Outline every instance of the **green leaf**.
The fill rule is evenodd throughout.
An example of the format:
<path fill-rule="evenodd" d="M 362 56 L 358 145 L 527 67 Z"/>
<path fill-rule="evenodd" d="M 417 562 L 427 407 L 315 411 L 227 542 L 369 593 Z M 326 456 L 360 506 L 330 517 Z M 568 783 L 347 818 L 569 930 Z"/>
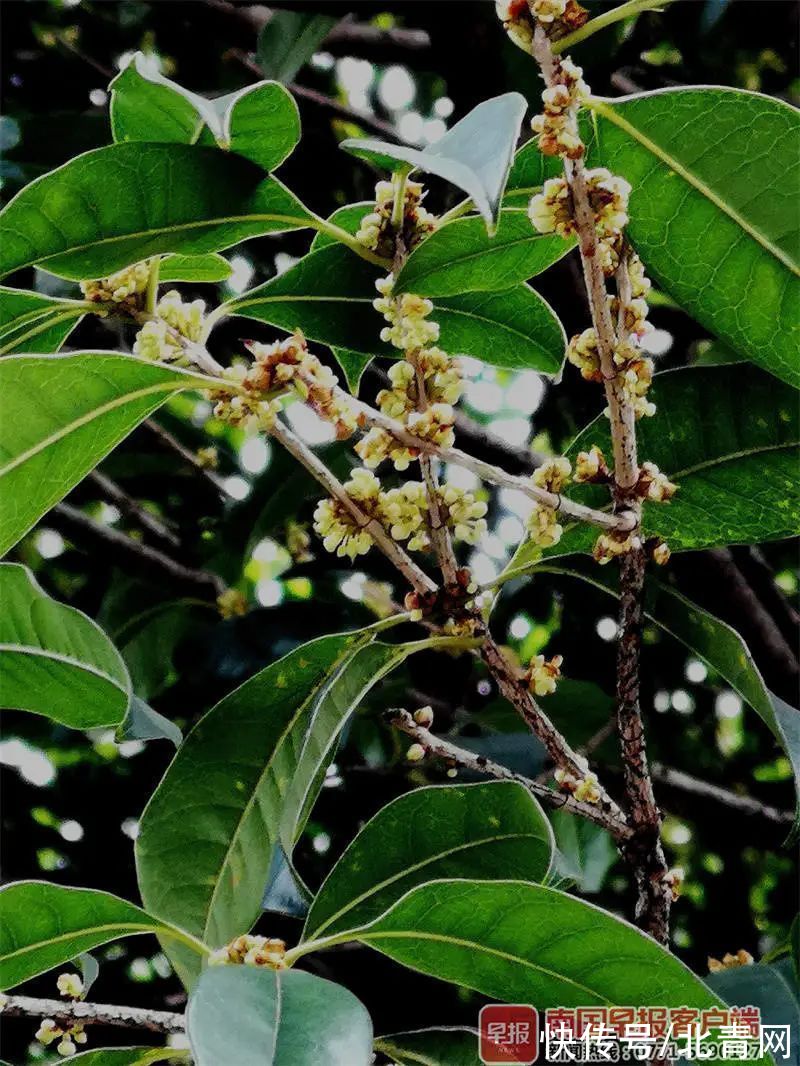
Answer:
<path fill-rule="evenodd" d="M 168 282 L 187 282 L 210 283 L 225 281 L 231 275 L 231 267 L 229 262 L 220 255 L 213 253 L 193 255 L 168 255 L 161 261 L 159 272 L 159 281 L 163 283 Z"/>
<path fill-rule="evenodd" d="M 168 1047 L 155 1048 L 151 1047 L 126 1047 L 124 1048 L 108 1048 L 96 1049 L 80 1053 L 70 1058 L 70 1063 L 82 1066 L 151 1066 L 156 1063 L 186 1063 L 188 1052 Z"/>
<path fill-rule="evenodd" d="M 598 160 L 631 183 L 629 235 L 650 272 L 660 285 L 704 326 L 765 369 L 800 387 L 800 327 L 799 238 L 795 194 L 800 178 L 800 118 L 794 107 L 773 98 L 741 90 L 717 87 L 673 89 L 617 100 L 591 100 L 598 122 Z"/>
<path fill-rule="evenodd" d="M 155 710 L 137 695 L 133 695 L 125 718 L 119 727 L 116 738 L 118 741 L 133 740 L 141 740 L 145 741 L 161 739 L 166 739 L 173 743 L 176 748 L 180 746 L 183 738 L 181 730 L 177 725 Z"/>
<path fill-rule="evenodd" d="M 546 156 L 540 151 L 536 140 L 532 139 L 520 148 L 514 158 L 506 186 L 504 201 L 506 205 L 527 208 L 531 196 L 540 190 L 547 179 L 561 175 L 563 165 L 558 157 Z M 581 130 L 584 141 L 588 144 L 592 139 L 592 128 L 586 123 L 586 129 Z"/>
<path fill-rule="evenodd" d="M 790 1026 L 790 1056 L 778 1060 L 794 1066 L 800 1065 L 800 1052 L 797 1045 L 797 1039 L 800 1032 L 800 1003 L 790 966 L 786 968 L 785 964 L 771 965 L 754 964 L 724 970 L 708 976 L 706 980 L 710 987 L 721 995 L 729 1005 L 743 1007 L 756 1006 L 760 1011 L 762 1024 L 769 1026 Z"/>
<path fill-rule="evenodd" d="M 451 880 L 432 882 L 412 890 L 370 926 L 339 935 L 332 940 L 356 939 L 413 969 L 470 988 L 507 1003 L 534 1002 L 537 1008 L 606 1005 L 711 1007 L 719 1001 L 685 965 L 641 931 L 593 905 L 544 886 L 511 881 L 473 882 Z"/>
<path fill-rule="evenodd" d="M 555 834 L 555 839 L 558 850 L 555 862 L 557 873 L 570 879 L 582 894 L 594 894 L 602 889 L 607 874 L 617 860 L 618 852 L 609 833 L 595 824 L 563 811 L 551 812 L 550 818 Z"/>
<path fill-rule="evenodd" d="M 376 295 L 375 282 L 380 272 L 339 244 L 310 253 L 289 270 L 224 305 L 230 313 L 272 323 L 288 331 L 300 328 L 312 340 L 362 353 L 390 356 L 397 352 L 378 339 L 385 322 L 372 306 Z M 527 285 L 520 285 L 502 292 L 473 293 L 437 299 L 432 317 L 440 324 L 440 346 L 452 355 L 468 355 L 494 365 L 516 369 L 533 369 L 552 374 L 558 373 L 563 360 L 565 337 L 561 325 L 549 305 Z"/>
<path fill-rule="evenodd" d="M 44 353 L 58 351 L 68 336 L 90 309 L 89 305 L 83 301 L 61 299 L 21 290 L 0 286 L 0 355 L 31 352 Z"/>
<path fill-rule="evenodd" d="M 39 586 L 30 570 L 20 564 L 0 564 L 0 601 L 4 605 L 0 617 L 0 706 L 34 712 L 75 729 L 87 729 L 120 723 L 126 713 L 130 697 L 130 680 L 120 654 L 100 627 L 80 611 L 50 598 Z"/>
<path fill-rule="evenodd" d="M 412 292 L 429 297 L 449 296 L 474 291 L 495 291 L 507 289 L 542 272 L 570 251 L 575 242 L 554 235 L 542 236 L 535 231 L 524 209 L 506 208 L 501 212 L 497 232 L 493 237 L 489 237 L 481 220 L 475 217 L 460 218 L 438 229 L 413 251 L 398 275 L 396 287 L 397 292 Z"/>
<path fill-rule="evenodd" d="M 361 378 L 374 356 L 342 348 L 333 348 L 332 353 L 344 373 L 348 389 L 354 396 L 358 395 Z"/>
<path fill-rule="evenodd" d="M 326 221 L 353 235 L 359 230 L 362 217 L 374 210 L 374 203 L 370 201 L 361 201 L 356 203 L 343 206 L 332 213 Z M 324 230 L 319 230 L 315 234 L 309 250 L 316 251 L 324 247 L 337 244 L 337 238 Z"/>
<path fill-rule="evenodd" d="M 115 141 L 167 142 L 193 144 L 200 140 L 230 150 L 253 161 L 265 170 L 274 170 L 292 152 L 300 137 L 300 123 L 297 105 L 284 87 L 276 82 L 259 82 L 227 95 L 211 100 L 186 89 L 157 72 L 148 58 L 139 52 L 112 82 L 111 120 Z"/>
<path fill-rule="evenodd" d="M 423 150 L 372 140 L 351 139 L 343 141 L 340 147 L 354 155 L 385 169 L 394 170 L 406 165 L 441 177 L 460 188 L 470 196 L 491 232 L 496 226 L 499 210 L 521 125 L 527 106 L 525 99 L 518 93 L 512 92 L 482 102 L 454 126 L 438 141 Z"/>
<path fill-rule="evenodd" d="M 310 908 L 303 939 L 316 938 L 370 923 L 413 887 L 439 878 L 544 880 L 549 870 L 553 847 L 552 830 L 537 801 L 526 788 L 513 782 L 495 782 L 472 785 L 419 788 L 389 803 L 360 831 L 329 874 Z"/>
<path fill-rule="evenodd" d="M 202 975 L 187 1007 L 187 1028 L 195 1066 L 219 1066 L 224 1062 L 240 1066 L 365 1066 L 372 1062 L 372 1025 L 366 1009 L 354 995 L 341 986 L 298 970 L 276 971 L 264 968 L 235 966 L 212 967 Z"/>
<path fill-rule="evenodd" d="M 657 416 L 637 422 L 640 461 L 651 460 L 680 487 L 670 504 L 646 503 L 644 509 L 644 532 L 665 538 L 673 550 L 696 549 L 736 543 L 754 543 L 793 536 L 800 532 L 800 493 L 796 477 L 800 424 L 795 392 L 752 365 L 740 364 L 685 368 L 657 375 L 650 393 L 658 408 Z M 591 551 L 597 533 L 592 527 L 565 523 L 565 535 L 556 547 L 543 552 L 530 542 L 520 546 L 505 574 L 524 572 L 541 559 Z M 565 453 L 573 462 L 579 451 L 597 443 L 609 460 L 612 455 L 608 422 L 602 415 L 582 431 Z M 599 508 L 608 508 L 608 493 L 599 487 L 571 487 L 568 496 Z"/>
<path fill-rule="evenodd" d="M 213 379 L 133 357 L 105 352 L 84 352 L 69 355 L 11 356 L 0 361 L 0 555 L 4 554 L 56 503 L 65 496 L 125 436 L 176 391 L 207 386 Z"/>
<path fill-rule="evenodd" d="M 176 144 L 148 144 L 139 142 L 113 145 L 87 152 L 29 184 L 16 195 L 0 213 L 0 276 L 36 263 L 55 274 L 75 280 L 105 276 L 136 261 L 164 252 L 191 254 L 217 251 L 258 235 L 308 227 L 315 219 L 287 188 L 249 161 L 218 149 Z"/>
<path fill-rule="evenodd" d="M 289 855 L 321 783 L 319 779 L 347 717 L 370 687 L 417 646 L 368 645 L 370 631 L 323 637 L 302 646 L 252 677 L 208 712 L 190 732 L 146 808 L 136 845 L 139 885 L 146 907 L 164 918 L 177 921 L 215 948 L 250 928 L 259 915 L 275 844 L 280 839 Z M 184 976 L 191 981 L 193 960 L 181 952 L 175 962 Z M 186 819 L 187 804 L 192 806 L 193 819 Z"/>
<path fill-rule="evenodd" d="M 259 37 L 256 56 L 260 68 L 267 77 L 283 83 L 290 82 L 312 56 L 339 20 L 326 15 L 284 10 L 273 10 Z"/>
<path fill-rule="evenodd" d="M 645 586 L 644 614 L 654 623 L 681 642 L 715 671 L 758 713 L 785 752 L 792 766 L 798 798 L 798 813 L 795 825 L 800 828 L 800 712 L 769 692 L 744 640 L 731 626 L 707 612 L 676 590 L 649 577 Z M 579 579 L 613 596 L 619 596 L 616 574 L 577 559 L 570 567 L 542 564 L 537 570 Z"/>
<path fill-rule="evenodd" d="M 462 1028 L 438 1028 L 391 1034 L 375 1038 L 375 1050 L 381 1052 L 398 1066 L 482 1066 L 478 1052 L 479 1044 L 479 1035 L 477 1030 Z M 494 1058 L 501 1062 L 502 1049 L 498 1046 L 493 1052 Z M 512 1052 L 508 1051 L 508 1062 L 513 1064 Z"/>
<path fill-rule="evenodd" d="M 112 135 L 115 142 L 141 141 L 188 144 L 196 143 L 205 122 L 193 102 L 183 94 L 175 83 L 152 71 L 151 64 L 141 52 L 134 54 L 131 60 L 109 84 L 111 93 L 110 112 Z"/>
<path fill-rule="evenodd" d="M 171 940 L 179 940 L 197 954 L 204 954 L 204 946 L 180 929 L 159 921 L 140 908 L 112 894 L 84 888 L 70 888 L 38 881 L 21 881 L 0 888 L 0 988 L 7 989 L 73 959 L 76 955 L 121 937 L 143 933 L 156 933 Z"/>

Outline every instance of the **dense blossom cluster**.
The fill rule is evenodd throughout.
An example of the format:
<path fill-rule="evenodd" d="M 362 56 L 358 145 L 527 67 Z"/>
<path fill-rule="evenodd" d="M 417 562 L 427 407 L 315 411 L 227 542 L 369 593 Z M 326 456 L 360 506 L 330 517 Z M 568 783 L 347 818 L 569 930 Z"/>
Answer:
<path fill-rule="evenodd" d="M 133 353 L 144 358 L 166 362 L 186 361 L 186 349 L 185 342 L 198 343 L 203 339 L 205 327 L 205 302 L 199 299 L 191 302 L 184 302 L 177 290 L 169 290 L 157 303 L 154 317 L 145 322 L 134 341 Z"/>
<path fill-rule="evenodd" d="M 535 27 L 539 23 L 549 36 L 558 37 L 577 29 L 585 23 L 589 13 L 575 0 L 496 0 L 496 9 L 506 31 L 513 42 L 526 51 L 531 51 Z"/>
<path fill-rule="evenodd" d="M 87 1038 L 83 1023 L 64 1024 L 52 1018 L 44 1018 L 35 1034 L 35 1038 L 46 1047 L 58 1041 L 56 1049 L 61 1057 L 70 1057 L 76 1053 L 78 1045 L 86 1044 Z M 77 973 L 64 973 L 59 975 L 56 982 L 59 993 L 63 998 L 74 1001 L 82 999 L 85 994 L 83 979 Z"/>
<path fill-rule="evenodd" d="M 343 488 L 366 517 L 377 520 L 395 541 L 406 543 L 409 550 L 426 551 L 431 547 L 429 501 L 425 483 L 409 481 L 400 486 L 384 491 L 378 478 L 369 470 L 357 468 Z M 341 501 L 326 498 L 317 505 L 314 518 L 314 527 L 328 550 L 352 559 L 367 552 L 373 543 L 373 538 Z M 486 531 L 485 515 L 488 509 L 486 503 L 477 499 L 471 492 L 445 484 L 436 490 L 442 518 L 457 540 L 475 544 Z"/>
<path fill-rule="evenodd" d="M 709 973 L 717 973 L 729 969 L 734 969 L 745 966 L 749 966 L 754 964 L 754 959 L 752 955 L 744 949 L 740 949 L 734 954 L 729 952 L 725 954 L 721 960 L 711 957 L 707 958 Z"/>
<path fill-rule="evenodd" d="M 527 527 L 532 541 L 540 547 L 551 547 L 558 543 L 563 533 L 563 528 L 558 522 L 558 513 L 556 509 L 538 501 L 534 506 L 528 519 Z M 563 457 L 557 457 L 543 463 L 534 472 L 531 479 L 533 485 L 558 495 L 569 482 L 572 474 L 570 461 Z"/>
<path fill-rule="evenodd" d="M 286 945 L 283 940 L 255 935 L 241 935 L 223 947 L 211 953 L 208 961 L 209 965 L 244 965 L 265 967 L 278 970 L 285 968 Z"/>
<path fill-rule="evenodd" d="M 141 310 L 149 281 L 151 268 L 148 260 L 133 265 L 104 278 L 79 282 L 81 290 L 87 300 L 94 303 L 117 305 L 119 310 L 131 313 Z"/>
<path fill-rule="evenodd" d="M 578 109 L 582 100 L 587 95 L 587 88 L 582 79 L 582 70 L 567 57 L 557 64 L 553 84 L 542 92 L 543 112 L 532 119 L 531 128 L 537 139 L 537 144 L 542 154 L 550 156 L 562 156 L 572 160 L 582 158 L 585 148 L 580 137 L 577 122 Z"/>
<path fill-rule="evenodd" d="M 397 188 L 396 181 L 382 181 L 376 184 L 374 209 L 362 218 L 356 237 L 359 242 L 369 249 L 389 258 L 394 255 L 397 240 L 400 238 L 406 251 L 410 251 L 436 228 L 436 218 L 421 205 L 426 192 L 421 184 L 407 178 L 402 186 L 403 202 L 402 225 L 397 232 L 392 219 Z"/>

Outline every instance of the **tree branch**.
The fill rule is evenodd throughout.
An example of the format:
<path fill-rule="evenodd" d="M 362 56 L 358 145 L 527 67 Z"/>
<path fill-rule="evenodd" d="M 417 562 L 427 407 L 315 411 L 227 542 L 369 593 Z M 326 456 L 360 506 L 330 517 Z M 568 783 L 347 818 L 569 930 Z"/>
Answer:
<path fill-rule="evenodd" d="M 64 1000 L 43 999 L 21 995 L 0 995 L 0 1013 L 5 1017 L 48 1017 L 71 1026 L 77 1022 L 86 1025 L 96 1024 L 129 1028 L 138 1028 L 165 1034 L 182 1033 L 185 1028 L 184 1014 L 142 1008 L 93 1003 L 84 1001 L 68 1002 Z M 175 1050 L 176 1056 L 182 1052 Z"/>
<path fill-rule="evenodd" d="M 411 737 L 430 754 L 444 760 L 449 764 L 500 779 L 516 781 L 521 784 L 549 806 L 583 817 L 607 830 L 619 842 L 625 841 L 632 833 L 623 818 L 600 806 L 577 800 L 567 792 L 556 791 L 541 783 L 517 773 L 478 754 L 459 747 L 444 739 L 433 734 L 426 728 L 417 724 L 406 709 L 389 711 L 390 721 L 393 726 Z"/>
<path fill-rule="evenodd" d="M 155 515 L 142 506 L 137 500 L 130 496 L 114 481 L 98 470 L 94 470 L 88 478 L 95 483 L 105 497 L 118 507 L 119 511 L 140 527 L 144 531 L 173 548 L 180 547 L 180 538 Z"/>
<path fill-rule="evenodd" d="M 51 512 L 48 521 L 81 544 L 96 549 L 111 562 L 128 572 L 136 574 L 146 579 L 162 583 L 166 577 L 172 584 L 184 588 L 190 588 L 196 593 L 199 586 L 207 598 L 215 598 L 225 590 L 225 584 L 221 577 L 210 572 L 187 567 L 159 550 L 144 544 L 113 528 L 96 522 L 78 509 L 66 503 L 59 503 Z"/>
<path fill-rule="evenodd" d="M 142 425 L 157 438 L 160 445 L 166 450 L 171 451 L 205 478 L 216 491 L 225 497 L 229 495 L 222 479 L 216 472 L 202 465 L 195 453 L 184 445 L 159 423 L 152 419 L 146 419 Z"/>
<path fill-rule="evenodd" d="M 276 419 L 269 433 L 294 456 L 325 489 L 328 494 L 339 502 L 351 515 L 356 522 L 371 535 L 376 545 L 397 568 L 416 591 L 422 594 L 436 592 L 437 586 L 390 536 L 378 520 L 370 517 L 349 497 L 342 484 L 316 455 L 283 423 Z"/>
<path fill-rule="evenodd" d="M 779 809 L 764 803 L 750 796 L 742 795 L 709 782 L 698 779 L 682 771 L 655 762 L 651 768 L 652 776 L 665 785 L 721 804 L 745 816 L 760 817 L 779 825 L 790 825 L 795 817 L 791 811 Z"/>

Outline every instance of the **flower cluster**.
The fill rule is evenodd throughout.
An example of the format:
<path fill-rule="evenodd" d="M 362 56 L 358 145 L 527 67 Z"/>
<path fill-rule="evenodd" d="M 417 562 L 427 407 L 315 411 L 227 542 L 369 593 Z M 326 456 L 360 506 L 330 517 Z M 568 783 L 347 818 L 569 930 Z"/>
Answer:
<path fill-rule="evenodd" d="M 543 503 L 536 503 L 528 519 L 527 528 L 533 542 L 540 547 L 551 547 L 558 543 L 563 533 L 563 527 L 557 522 L 557 510 Z M 571 478 L 572 468 L 569 460 L 563 457 L 556 457 L 540 465 L 534 472 L 531 478 L 534 485 L 555 494 L 559 494 Z"/>
<path fill-rule="evenodd" d="M 377 519 L 394 540 L 407 542 L 408 550 L 423 551 L 430 549 L 429 502 L 425 483 L 411 481 L 383 492 L 379 479 L 370 471 L 357 468 L 343 488 L 369 519 Z M 321 537 L 327 550 L 352 559 L 367 552 L 373 543 L 373 538 L 340 501 L 328 499 L 318 503 L 314 518 L 314 528 Z M 445 523 L 457 539 L 473 545 L 486 533 L 487 505 L 465 490 L 446 485 L 437 488 L 438 500 Z"/>
<path fill-rule="evenodd" d="M 376 185 L 374 210 L 362 218 L 356 238 L 361 244 L 380 255 L 390 258 L 394 255 L 397 237 L 401 237 L 406 251 L 410 251 L 436 228 L 436 218 L 421 205 L 426 192 L 420 183 L 406 178 L 403 189 L 403 218 L 400 233 L 396 232 L 392 219 L 396 190 L 394 181 L 381 181 Z"/>
<path fill-rule="evenodd" d="M 569 793 L 578 801 L 595 805 L 600 802 L 601 796 L 597 775 L 588 771 L 583 777 L 579 778 L 569 772 L 559 768 L 554 773 L 554 777 L 561 791 Z"/>
<path fill-rule="evenodd" d="M 81 291 L 87 300 L 94 303 L 118 305 L 120 310 L 130 313 L 134 313 L 142 309 L 150 275 L 150 263 L 144 260 L 104 278 L 80 282 Z"/>
<path fill-rule="evenodd" d="M 754 959 L 752 955 L 744 949 L 740 949 L 736 954 L 726 953 L 721 960 L 711 957 L 707 958 L 709 973 L 717 973 L 724 970 L 737 968 L 754 964 Z"/>
<path fill-rule="evenodd" d="M 543 154 L 551 156 L 561 156 L 574 160 L 582 157 L 585 150 L 578 131 L 577 116 L 580 103 L 587 93 L 587 88 L 582 79 L 582 69 L 566 58 L 557 62 L 553 84 L 542 92 L 543 112 L 532 119 L 531 129 L 537 136 L 537 144 Z"/>
<path fill-rule="evenodd" d="M 430 300 L 411 293 L 404 293 L 397 297 L 393 296 L 394 278 L 390 275 L 377 281 L 376 287 L 381 295 L 372 302 L 375 309 L 384 316 L 389 325 L 381 330 L 380 339 L 405 352 L 410 352 L 425 348 L 435 343 L 440 335 L 438 323 L 426 321 L 434 306 Z"/>
<path fill-rule="evenodd" d="M 220 616 L 226 620 L 231 618 L 244 616 L 247 612 L 247 601 L 242 592 L 234 588 L 228 588 L 217 597 L 217 606 Z"/>
<path fill-rule="evenodd" d="M 557 655 L 548 660 L 540 653 L 532 658 L 525 674 L 524 679 L 530 691 L 535 695 L 541 697 L 552 694 L 556 689 L 557 683 L 561 676 L 561 667 L 563 660 L 562 655 Z"/>
<path fill-rule="evenodd" d="M 255 935 L 241 935 L 223 947 L 211 953 L 208 961 L 209 965 L 245 965 L 266 967 L 277 970 L 285 968 L 286 945 L 283 940 Z"/>
<path fill-rule="evenodd" d="M 552 37 L 561 36 L 582 26 L 588 18 L 588 12 L 575 0 L 496 0 L 496 11 L 512 41 L 524 50 L 530 52 L 537 23 Z"/>
<path fill-rule="evenodd" d="M 574 480 L 579 483 L 607 483 L 610 478 L 610 472 L 603 453 L 598 446 L 592 445 L 588 452 L 582 450 L 576 458 L 574 476 Z"/>
<path fill-rule="evenodd" d="M 605 168 L 596 168 L 585 172 L 589 202 L 593 212 L 601 259 L 607 273 L 613 273 L 619 260 L 618 252 L 622 231 L 628 220 L 627 208 L 631 187 L 623 178 L 613 175 Z M 572 236 L 576 231 L 570 190 L 566 178 L 558 177 L 545 180 L 542 192 L 531 198 L 528 211 L 530 219 L 535 229 L 541 234 L 556 233 L 564 237 Z"/>
<path fill-rule="evenodd" d="M 177 290 L 170 290 L 159 301 L 155 309 L 155 317 L 146 322 L 136 336 L 133 347 L 133 353 L 144 358 L 166 362 L 183 360 L 185 356 L 185 340 L 196 344 L 202 340 L 205 326 L 205 303 L 200 299 L 185 303 Z"/>
<path fill-rule="evenodd" d="M 605 565 L 614 558 L 627 553 L 638 543 L 638 538 L 633 531 L 627 532 L 619 532 L 615 530 L 610 530 L 599 535 L 593 549 L 593 558 L 601 565 Z"/>
<path fill-rule="evenodd" d="M 335 552 L 340 557 L 348 557 L 352 560 L 369 551 L 373 544 L 373 538 L 348 509 L 338 500 L 328 498 L 318 502 L 314 515 L 314 529 L 323 540 L 326 551 Z M 347 494 L 368 518 L 375 518 L 381 502 L 381 484 L 371 471 L 358 468 L 353 471 L 350 479 L 343 487 Z"/>
<path fill-rule="evenodd" d="M 46 1047 L 58 1040 L 56 1048 L 59 1055 L 63 1057 L 69 1057 L 75 1054 L 77 1050 L 76 1045 L 87 1043 L 87 1038 L 83 1024 L 77 1023 L 66 1028 L 51 1018 L 44 1018 L 35 1034 L 36 1040 Z"/>
<path fill-rule="evenodd" d="M 659 469 L 654 463 L 646 461 L 641 466 L 636 487 L 637 495 L 652 502 L 669 502 L 678 490 L 678 486 L 671 482 Z"/>

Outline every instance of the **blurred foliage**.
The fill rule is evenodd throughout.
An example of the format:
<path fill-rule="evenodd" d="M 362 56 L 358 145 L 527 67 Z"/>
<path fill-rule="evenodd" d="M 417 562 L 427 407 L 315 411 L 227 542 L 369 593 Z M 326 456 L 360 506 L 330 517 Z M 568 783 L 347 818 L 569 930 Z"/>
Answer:
<path fill-rule="evenodd" d="M 127 660 L 137 692 L 185 730 L 223 694 L 301 641 L 371 621 L 395 575 L 375 552 L 354 569 L 311 544 L 305 553 L 287 551 L 287 524 L 309 524 L 317 492 L 287 456 L 209 421 L 208 405 L 182 396 L 164 407 L 158 422 L 191 453 L 214 443 L 224 492 L 146 426 L 139 429 L 101 466 L 103 472 L 160 518 L 181 544 L 175 553 L 185 565 L 213 570 L 246 595 L 247 615 L 221 621 L 206 590 L 171 586 L 166 577 L 135 573 L 101 543 L 83 543 L 54 513 L 14 551 L 52 595 L 87 612 L 104 626 Z M 106 87 L 124 57 L 140 48 L 185 86 L 215 96 L 257 79 L 259 8 L 219 0 L 176 2 L 31 0 L 4 5 L 1 193 L 5 196 L 73 155 L 110 141 Z M 363 131 L 356 112 L 366 109 L 410 139 L 436 135 L 482 99 L 515 87 L 531 96 L 539 91 L 532 65 L 500 35 L 489 3 L 284 3 L 271 40 L 296 32 L 299 12 L 384 29 L 422 30 L 430 45 L 410 48 L 388 36 L 338 34 L 299 69 L 296 55 L 269 68 L 348 109 L 352 115 L 300 95 L 304 140 L 280 174 L 305 202 L 325 216 L 343 203 L 370 198 L 374 176 L 364 164 L 336 150 L 340 139 Z M 5 876 L 90 885 L 136 899 L 132 844 L 137 818 L 173 752 L 168 742 L 115 742 L 109 730 L 80 735 L 24 713 L 6 713 L 1 741 Z M 425 653 L 414 658 L 364 701 L 344 743 L 296 856 L 302 875 L 315 886 L 361 824 L 387 802 L 414 784 L 446 780 L 443 766 L 406 767 L 399 739 L 379 721 L 385 707 L 433 704 L 437 729 L 534 774 L 542 759 L 474 662 Z M 674 947 L 701 974 L 707 957 L 746 947 L 756 958 L 784 940 L 798 904 L 793 852 L 782 848 L 784 828 L 662 786 L 668 859 L 686 870 L 686 892 L 674 912 Z M 740 86 L 796 100 L 797 5 L 766 0 L 697 0 L 613 28 L 575 50 L 595 91 L 610 95 L 696 82 Z M 785 809 L 793 804 L 789 770 L 762 723 L 676 642 L 647 628 L 642 689 L 652 754 L 658 761 Z M 549 707 L 572 743 L 583 744 L 604 728 L 612 705 L 615 625 L 603 594 L 544 576 L 506 588 L 493 616 L 494 632 L 522 658 L 557 650 L 570 682 Z M 596 393 L 570 373 L 557 389 L 536 376 L 477 368 L 463 410 L 517 446 L 560 449 L 595 413 Z M 416 976 L 361 948 L 328 955 L 310 965 L 347 985 L 371 1007 L 377 1033 L 434 1024 L 474 1023 L 480 998 Z M 139 940 L 97 952 L 102 964 L 94 994 L 99 1000 L 179 1007 L 179 986 L 154 944 Z M 680 587 L 742 630 L 769 685 L 791 702 L 793 686 L 749 623 L 724 576 L 690 553 L 670 569 Z M 630 914 L 631 885 L 602 840 L 585 839 L 571 826 L 558 826 L 564 876 L 578 882 L 603 907 Z M 186 292 L 210 302 L 271 277 L 307 246 L 303 233 L 252 241 L 232 253 L 233 278 L 219 286 L 186 286 Z M 779 588 L 797 608 L 796 544 L 733 550 L 733 559 L 769 608 Z M 709 352 L 708 336 L 669 300 L 655 301 L 651 317 L 664 349 L 661 368 L 684 365 Z M 470 561 L 481 581 L 496 574 L 521 531 L 518 502 L 501 492 L 491 498 L 490 537 Z M 583 327 L 587 313 L 572 255 L 536 281 L 571 333 Z M 71 495 L 70 502 L 119 530 L 137 530 L 89 479 Z M 123 347 L 131 342 L 90 319 L 69 339 L 72 347 Z M 236 356 L 243 325 L 233 319 L 214 332 L 214 354 L 225 363 Z M 73 294 L 75 288 L 37 270 L 10 280 L 48 293 Z M 296 940 L 298 920 L 270 914 L 259 931 Z M 7 1035 L 5 1054 L 18 1059 L 33 1034 L 20 1022 Z M 616 745 L 606 739 L 595 751 L 615 781 Z M 338 445 L 326 444 L 328 463 L 343 471 L 350 459 Z M 443 210 L 452 195 L 432 181 L 431 205 Z M 248 322 L 246 335 L 268 340 L 270 329 Z M 299 420 L 296 426 L 314 442 L 319 426 Z M 364 378 L 365 396 L 381 386 L 372 370 Z M 33 985 L 43 996 L 54 993 L 52 976 Z"/>

